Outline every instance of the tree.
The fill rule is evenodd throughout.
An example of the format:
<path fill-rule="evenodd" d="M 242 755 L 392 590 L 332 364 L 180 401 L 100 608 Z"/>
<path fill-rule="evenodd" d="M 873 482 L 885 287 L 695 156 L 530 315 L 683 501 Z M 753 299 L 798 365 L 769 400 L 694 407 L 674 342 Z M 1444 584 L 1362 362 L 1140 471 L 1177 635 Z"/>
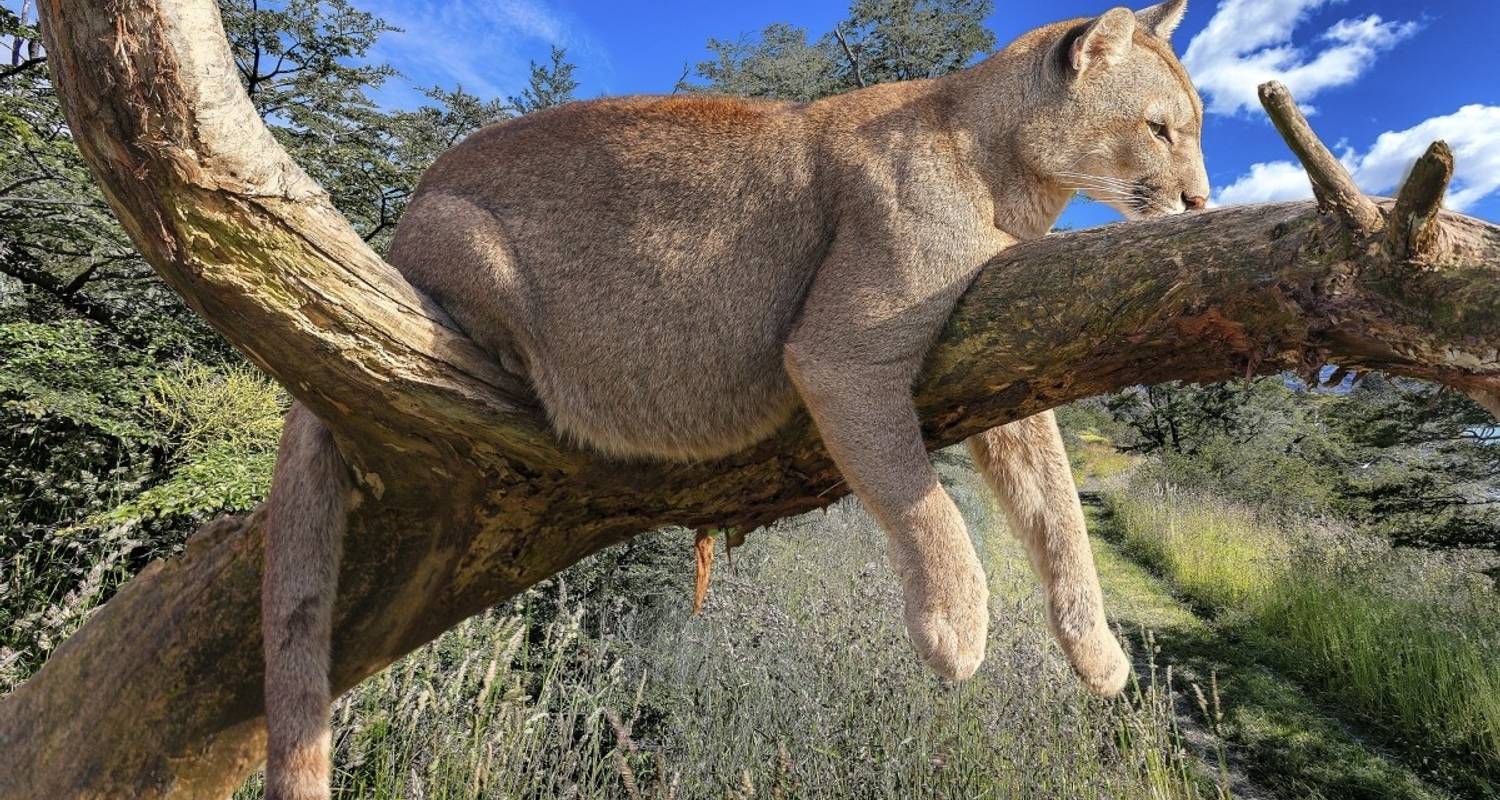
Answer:
<path fill-rule="evenodd" d="M 1340 511 L 1368 529 L 1402 544 L 1439 548 L 1479 548 L 1500 551 L 1500 497 L 1494 490 L 1500 474 L 1500 450 L 1494 446 L 1494 421 L 1467 398 L 1426 383 L 1371 375 L 1349 392 L 1330 401 L 1325 415 L 1332 435 L 1349 444 L 1339 490 Z"/>
<path fill-rule="evenodd" d="M 807 101 L 848 89 L 838 74 L 837 59 L 826 41 L 808 44 L 806 30 L 777 22 L 765 28 L 757 40 L 730 41 L 710 39 L 706 45 L 714 57 L 697 65 L 697 74 L 708 81 L 707 87 L 688 84 L 686 88 L 742 96 Z"/>
<path fill-rule="evenodd" d="M 937 77 L 964 68 L 975 56 L 993 48 L 996 40 L 983 21 L 995 10 L 993 0 L 854 0 L 848 22 L 837 26 L 833 34 L 845 48 L 847 76 L 859 85 Z"/>
<path fill-rule="evenodd" d="M 506 114 L 500 102 L 482 100 L 461 90 L 429 89 L 432 104 L 413 111 L 384 111 L 368 95 L 398 74 L 389 65 L 367 62 L 371 48 L 394 27 L 342 0 L 221 0 L 219 4 L 238 78 L 263 121 L 310 175 L 329 191 L 336 207 L 377 247 L 383 246 L 422 170 L 463 135 Z M 45 55 L 37 55 L 0 74 L 0 120 L 8 140 L 0 150 L 0 238 L 14 257 L 0 258 L 0 271 L 59 305 L 150 342 L 169 355 L 220 348 L 219 341 L 152 275 L 109 210 L 72 140 L 44 67 Z M 0 18 L 0 34 L 12 36 L 13 51 L 38 51 L 35 29 L 13 16 Z"/>
<path fill-rule="evenodd" d="M 528 85 L 519 96 L 508 97 L 508 109 L 520 115 L 570 102 L 575 99 L 574 94 L 578 84 L 573 76 L 577 66 L 566 60 L 566 49 L 553 45 L 550 56 L 550 63 L 542 65 L 530 61 L 530 76 Z"/>
<path fill-rule="evenodd" d="M 993 0 L 854 0 L 849 18 L 811 44 L 804 29 L 779 23 L 766 27 L 758 38 L 732 42 L 711 38 L 707 46 L 714 57 L 699 64 L 696 72 L 709 84 L 695 88 L 736 95 L 806 101 L 856 88 L 891 81 L 936 77 L 961 69 L 995 44 L 994 36 L 984 25 L 984 20 L 993 10 Z"/>
<path fill-rule="evenodd" d="M 1425 382 L 1370 375 L 1352 383 L 1345 372 L 1329 366 L 1319 378 L 1334 385 L 1325 389 L 1287 376 L 1200 386 L 1177 383 L 1133 387 L 1104 401 L 1114 420 L 1126 426 L 1120 449 L 1157 455 L 1164 480 L 1200 487 L 1274 511 L 1337 515 L 1370 532 L 1409 546 L 1500 549 L 1500 498 L 1493 489 L 1500 474 L 1500 449 L 1493 446 L 1494 427 L 1487 413 L 1468 398 Z"/>
<path fill-rule="evenodd" d="M 237 81 L 215 7 L 209 0 L 118 0 L 106 11 L 84 0 L 52 0 L 43 26 L 69 123 L 112 206 L 153 268 L 253 360 L 329 423 L 356 480 L 337 603 L 332 683 L 340 692 L 448 627 L 600 548 L 660 525 L 752 528 L 777 518 L 826 505 L 847 491 L 804 417 L 751 449 L 707 465 L 620 464 L 558 444 L 517 376 L 505 373 L 373 252 L 265 130 Z M 1500 393 L 1500 228 L 1438 210 L 1453 164 L 1438 145 L 1417 166 L 1390 215 L 1357 191 L 1340 165 L 1310 133 L 1283 92 L 1271 89 L 1267 105 L 1312 175 L 1323 205 L 1289 204 L 1234 209 L 1054 237 L 1013 248 L 995 259 L 970 288 L 929 359 L 915 397 L 930 446 L 937 446 L 1058 404 L 1133 384 L 1274 372 L 1323 360 L 1439 380 L 1492 402 Z M 0 796 L 226 796 L 260 759 L 259 516 L 213 522 L 195 536 L 183 557 L 148 568 L 84 625 L 30 681 L 0 703 L 0 760 L 28 768 L 0 772 Z"/>
<path fill-rule="evenodd" d="M 251 510 L 268 486 L 275 428 L 252 441 L 234 432 L 249 424 L 279 420 L 277 389 L 246 379 L 246 362 L 150 270 L 114 216 L 78 149 L 48 75 L 36 27 L 0 8 L 0 26 L 13 64 L 0 71 L 0 186 L 12 187 L 0 193 L 0 532 L 6 601 L 0 607 L 0 693 L 32 670 L 85 610 L 154 558 L 175 553 L 192 529 L 218 512 Z M 335 204 L 376 248 L 383 246 L 423 168 L 468 132 L 505 115 L 500 103 L 455 90 L 429 89 L 427 102 L 416 110 L 381 110 L 369 94 L 396 74 L 387 65 L 366 63 L 371 49 L 391 26 L 341 0 L 224 0 L 219 3 L 238 80 L 277 139 L 330 191 Z M 214 418 L 225 438 L 209 442 L 200 430 L 188 437 L 182 412 L 203 397 L 223 400 Z M 20 576 L 46 574 L 28 589 L 12 582 Z"/>

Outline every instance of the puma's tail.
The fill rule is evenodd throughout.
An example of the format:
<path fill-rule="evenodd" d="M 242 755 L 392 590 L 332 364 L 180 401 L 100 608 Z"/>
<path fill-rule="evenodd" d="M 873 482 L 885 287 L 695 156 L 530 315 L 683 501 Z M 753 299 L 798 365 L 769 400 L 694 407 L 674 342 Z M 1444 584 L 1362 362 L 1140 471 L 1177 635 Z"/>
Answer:
<path fill-rule="evenodd" d="M 329 712 L 330 691 L 328 678 L 332 612 L 350 487 L 348 471 L 327 428 L 299 403 L 287 416 L 266 511 L 262 607 L 267 737 L 266 794 L 267 800 L 323 800 L 329 796 L 330 752 Z"/>

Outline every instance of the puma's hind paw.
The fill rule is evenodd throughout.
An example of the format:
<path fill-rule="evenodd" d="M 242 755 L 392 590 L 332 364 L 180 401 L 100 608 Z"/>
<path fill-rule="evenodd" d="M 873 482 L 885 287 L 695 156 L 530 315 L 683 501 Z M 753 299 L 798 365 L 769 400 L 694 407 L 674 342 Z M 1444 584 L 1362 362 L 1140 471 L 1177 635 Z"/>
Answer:
<path fill-rule="evenodd" d="M 962 575 L 941 582 L 909 580 L 906 587 L 906 620 L 909 636 L 918 653 L 930 668 L 944 677 L 954 680 L 962 680 L 972 676 L 983 660 L 988 626 L 988 592 L 984 574 L 976 563 Z"/>

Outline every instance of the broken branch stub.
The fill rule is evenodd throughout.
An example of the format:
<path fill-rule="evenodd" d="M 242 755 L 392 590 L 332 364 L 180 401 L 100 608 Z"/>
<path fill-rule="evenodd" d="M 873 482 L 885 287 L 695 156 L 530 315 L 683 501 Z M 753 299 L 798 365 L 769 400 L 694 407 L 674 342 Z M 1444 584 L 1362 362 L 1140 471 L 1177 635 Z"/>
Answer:
<path fill-rule="evenodd" d="M 1433 143 L 1425 153 L 1417 160 L 1400 190 L 1390 220 L 1387 239 L 1393 256 L 1398 259 L 1418 259 L 1435 254 L 1439 246 L 1437 218 L 1454 173 L 1455 165 L 1454 157 L 1446 142 L 1439 141 Z"/>
<path fill-rule="evenodd" d="M 1306 169 L 1321 210 L 1334 213 L 1356 238 L 1374 237 L 1384 229 L 1386 246 L 1383 261 L 1356 260 L 1351 269 L 1356 275 L 1364 273 L 1388 274 L 1397 283 L 1415 278 L 1410 267 L 1439 262 L 1443 254 L 1443 228 L 1438 217 L 1455 170 L 1455 157 L 1446 142 L 1436 141 L 1417 159 L 1402 185 L 1388 218 L 1358 187 L 1350 174 L 1313 131 L 1286 86 L 1274 81 L 1259 86 L 1259 94 L 1266 111 L 1289 146 Z M 1491 381 L 1472 381 L 1454 372 L 1432 376 L 1457 387 L 1496 418 L 1500 420 L 1500 393 Z M 1302 376 L 1313 386 L 1314 374 Z"/>

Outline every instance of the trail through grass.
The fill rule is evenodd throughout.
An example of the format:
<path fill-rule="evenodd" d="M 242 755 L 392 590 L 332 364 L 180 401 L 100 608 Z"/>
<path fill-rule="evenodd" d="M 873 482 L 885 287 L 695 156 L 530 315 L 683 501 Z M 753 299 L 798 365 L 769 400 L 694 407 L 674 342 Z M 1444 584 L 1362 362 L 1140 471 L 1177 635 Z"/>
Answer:
<path fill-rule="evenodd" d="M 1108 496 L 1114 516 L 1110 526 L 1125 552 L 1159 572 L 1185 600 L 1214 617 L 1221 638 L 1235 642 L 1233 665 L 1267 664 L 1317 692 L 1321 701 L 1423 770 L 1427 776 L 1465 796 L 1497 797 L 1494 778 L 1500 768 L 1500 717 L 1500 604 L 1467 574 L 1433 558 L 1398 552 L 1327 525 L 1272 523 L 1215 498 L 1165 489 L 1145 490 L 1120 488 Z M 1173 658 L 1213 651 L 1185 631 Z M 1375 781 L 1364 796 L 1386 797 L 1383 778 Z M 1263 721 L 1273 731 L 1281 726 L 1271 719 Z M 1284 760 L 1286 745 L 1273 753 Z"/>
<path fill-rule="evenodd" d="M 1110 614 L 1133 640 L 1138 664 L 1148 659 L 1147 649 L 1156 649 L 1155 660 L 1172 666 L 1175 679 L 1187 688 L 1177 711 L 1223 741 L 1189 739 L 1212 762 L 1222 744 L 1231 767 L 1251 785 L 1243 794 L 1302 800 L 1309 798 L 1365 800 L 1431 800 L 1461 796 L 1435 789 L 1409 768 L 1356 737 L 1290 681 L 1262 663 L 1254 646 L 1195 614 L 1190 606 L 1175 597 L 1171 586 L 1120 551 L 1112 539 L 1111 519 L 1091 512 L 1092 529 L 1107 534 L 1094 540 L 1094 550 Z M 1214 722 L 1213 684 L 1218 687 L 1220 721 Z M 1204 693 L 1207 708 L 1200 707 L 1191 687 L 1196 684 Z"/>

